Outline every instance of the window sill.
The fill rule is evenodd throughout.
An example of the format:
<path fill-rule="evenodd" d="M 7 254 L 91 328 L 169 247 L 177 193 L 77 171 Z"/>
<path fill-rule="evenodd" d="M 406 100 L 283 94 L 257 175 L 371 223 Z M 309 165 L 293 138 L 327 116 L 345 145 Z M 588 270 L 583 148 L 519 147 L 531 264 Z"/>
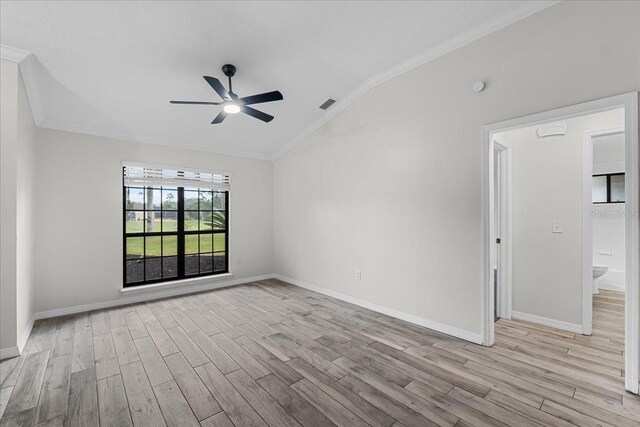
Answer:
<path fill-rule="evenodd" d="M 219 281 L 233 277 L 233 273 L 230 272 L 217 275 L 178 280 L 152 284 L 120 288 L 120 292 L 124 294 L 135 293 L 146 291 L 153 291 L 157 290 L 177 288 L 193 284 L 199 284 L 204 282 Z"/>

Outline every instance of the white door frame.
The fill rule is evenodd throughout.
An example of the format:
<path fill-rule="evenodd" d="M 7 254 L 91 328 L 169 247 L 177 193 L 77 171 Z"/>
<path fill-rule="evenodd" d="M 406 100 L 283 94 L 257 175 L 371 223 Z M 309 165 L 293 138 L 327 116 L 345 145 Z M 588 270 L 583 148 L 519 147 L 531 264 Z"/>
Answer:
<path fill-rule="evenodd" d="M 582 334 L 587 335 L 592 335 L 592 320 L 593 312 L 592 308 L 593 300 L 593 275 L 592 271 L 593 261 L 593 221 L 591 216 L 591 212 L 593 205 L 592 201 L 593 169 L 593 138 L 596 137 L 625 133 L 625 127 L 617 128 L 589 131 L 584 134 L 583 143 L 583 226 L 582 230 L 583 252 L 582 272 L 583 276 L 582 313 Z"/>
<path fill-rule="evenodd" d="M 500 199 L 499 203 L 500 215 L 500 252 L 496 251 L 498 258 L 498 279 L 497 288 L 498 292 L 497 299 L 497 315 L 501 318 L 511 319 L 512 305 L 512 298 L 511 294 L 512 284 L 511 280 L 512 254 L 512 241 L 511 236 L 512 224 L 511 201 L 511 156 L 510 143 L 503 138 L 496 135 L 493 139 L 493 149 L 500 152 L 500 157 L 499 162 L 500 172 L 499 176 L 500 182 Z M 493 229 L 495 221 L 491 221 L 491 237 L 496 234 Z M 492 260 L 490 264 L 495 265 L 497 260 Z M 493 210 L 490 217 L 494 216 Z M 492 209 L 496 205 L 491 205 Z"/>
<path fill-rule="evenodd" d="M 482 321 L 483 345 L 490 346 L 494 344 L 494 325 L 493 318 L 494 308 L 493 267 L 491 263 L 491 242 L 493 198 L 493 143 L 495 134 L 509 130 L 611 110 L 623 107 L 625 111 L 625 199 L 628 214 L 626 219 L 625 314 L 625 389 L 637 395 L 640 387 L 638 380 L 640 345 L 640 291 L 639 287 L 640 261 L 639 248 L 640 244 L 638 215 L 640 195 L 638 141 L 638 91 L 596 100 L 487 125 L 482 127 L 482 248 L 483 278 L 482 276 L 483 296 Z M 591 318 L 583 313 L 584 320 Z M 593 290 L 589 289 L 589 299 Z M 588 298 L 584 295 L 583 302 Z"/>

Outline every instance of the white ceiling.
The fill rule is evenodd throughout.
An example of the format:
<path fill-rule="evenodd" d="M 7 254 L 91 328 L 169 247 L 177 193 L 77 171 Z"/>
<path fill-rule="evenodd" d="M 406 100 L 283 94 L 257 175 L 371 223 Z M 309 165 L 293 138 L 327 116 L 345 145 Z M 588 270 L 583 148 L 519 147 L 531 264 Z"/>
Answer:
<path fill-rule="evenodd" d="M 0 43 L 31 52 L 30 71 L 24 74 L 30 99 L 39 126 L 250 157 L 270 159 L 332 114 L 317 107 L 330 97 L 338 100 L 333 113 L 368 87 L 440 53 L 504 26 L 550 4 L 519 1 L 369 2 L 25 2 L 1 1 L 0 6 Z M 225 63 L 235 64 L 239 70 L 233 81 L 235 92 L 242 96 L 280 89 L 285 100 L 255 107 L 275 116 L 269 125 L 242 114 L 229 117 L 220 125 L 209 124 L 221 107 L 169 105 L 169 99 L 198 100 L 220 100 L 201 76 L 210 75 L 224 81 L 220 68 Z"/>

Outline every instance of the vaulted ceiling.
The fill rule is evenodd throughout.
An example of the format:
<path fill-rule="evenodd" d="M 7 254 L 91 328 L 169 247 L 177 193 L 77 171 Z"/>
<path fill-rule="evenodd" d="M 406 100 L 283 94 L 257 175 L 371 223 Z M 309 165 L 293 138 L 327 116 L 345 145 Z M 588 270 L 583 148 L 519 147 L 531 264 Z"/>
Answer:
<path fill-rule="evenodd" d="M 25 2 L 1 1 L 0 6 L 0 40 L 2 44 L 32 53 L 25 77 L 30 101 L 39 126 L 152 143 L 258 158 L 271 159 L 306 133 L 369 87 L 430 58 L 513 22 L 550 4 L 519 1 L 363 2 Z M 220 100 L 202 76 L 211 75 L 226 83 L 220 67 L 227 62 L 238 67 L 233 90 L 242 96 L 280 89 L 285 101 L 255 106 L 276 118 L 267 124 L 241 114 L 230 117 L 221 125 L 210 125 L 221 107 L 169 105 L 169 99 Z M 326 112 L 318 108 L 328 97 L 340 101 Z"/>

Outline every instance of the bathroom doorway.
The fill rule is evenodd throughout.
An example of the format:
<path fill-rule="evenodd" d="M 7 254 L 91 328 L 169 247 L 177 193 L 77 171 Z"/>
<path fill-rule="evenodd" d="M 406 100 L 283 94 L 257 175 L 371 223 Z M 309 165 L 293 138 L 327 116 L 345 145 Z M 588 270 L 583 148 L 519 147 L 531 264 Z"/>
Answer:
<path fill-rule="evenodd" d="M 484 177 L 483 182 L 483 239 L 484 273 L 483 344 L 489 346 L 494 344 L 495 318 L 514 318 L 584 335 L 610 334 L 617 344 L 624 344 L 624 358 L 625 390 L 638 394 L 639 346 L 639 313 L 638 200 L 639 196 L 638 167 L 638 93 L 634 92 L 485 126 L 483 132 Z M 624 271 L 615 268 L 623 278 L 624 293 L 611 294 L 617 290 L 602 288 L 611 286 L 603 281 L 594 302 L 594 276 L 602 272 L 602 257 L 620 255 L 620 248 L 602 241 L 595 246 L 592 226 L 593 198 L 604 187 L 607 191 L 616 193 L 609 200 L 614 200 L 624 193 L 625 207 L 607 215 L 622 215 L 624 226 Z M 597 171 L 593 162 L 593 151 L 584 147 L 594 139 L 613 135 L 616 130 L 624 142 L 624 176 L 619 171 L 605 174 L 605 178 L 594 177 Z M 614 117 L 617 109 L 620 115 L 621 130 L 611 126 L 590 127 L 586 116 Z M 535 128 L 536 139 L 527 150 L 514 148 L 521 137 L 531 134 Z M 558 136 L 572 131 L 572 144 L 563 144 Z M 555 285 L 571 281 L 571 289 L 565 292 Z M 574 191 L 569 198 L 559 197 L 563 193 L 554 189 Z M 526 196 L 535 199 L 535 203 L 527 205 Z M 557 271 L 550 268 L 545 277 L 547 266 L 559 266 Z M 581 133 L 580 141 L 576 143 L 578 129 Z M 556 150 L 545 153 L 544 146 Z M 517 160 L 515 151 L 521 151 Z M 529 280 L 528 287 L 521 286 Z"/>
<path fill-rule="evenodd" d="M 591 232 L 593 301 L 592 302 L 592 335 L 602 340 L 613 349 L 624 349 L 625 341 L 625 291 L 626 249 L 625 240 L 627 215 L 625 195 L 626 166 L 625 157 L 625 128 L 623 123 L 618 127 L 594 130 L 585 135 L 585 163 L 590 160 L 591 170 L 585 167 L 585 184 L 591 181 L 591 190 L 590 221 L 585 229 L 585 233 Z"/>
<path fill-rule="evenodd" d="M 625 220 L 626 214 L 625 191 L 625 130 L 623 125 L 615 128 L 596 130 L 585 135 L 585 149 L 591 157 L 592 170 L 587 172 L 586 179 L 591 178 L 592 194 L 592 202 L 589 207 L 590 213 L 592 237 L 593 271 L 593 292 L 596 296 L 603 290 L 624 293 L 626 264 L 625 253 Z M 589 161 L 585 156 L 585 162 Z"/>

